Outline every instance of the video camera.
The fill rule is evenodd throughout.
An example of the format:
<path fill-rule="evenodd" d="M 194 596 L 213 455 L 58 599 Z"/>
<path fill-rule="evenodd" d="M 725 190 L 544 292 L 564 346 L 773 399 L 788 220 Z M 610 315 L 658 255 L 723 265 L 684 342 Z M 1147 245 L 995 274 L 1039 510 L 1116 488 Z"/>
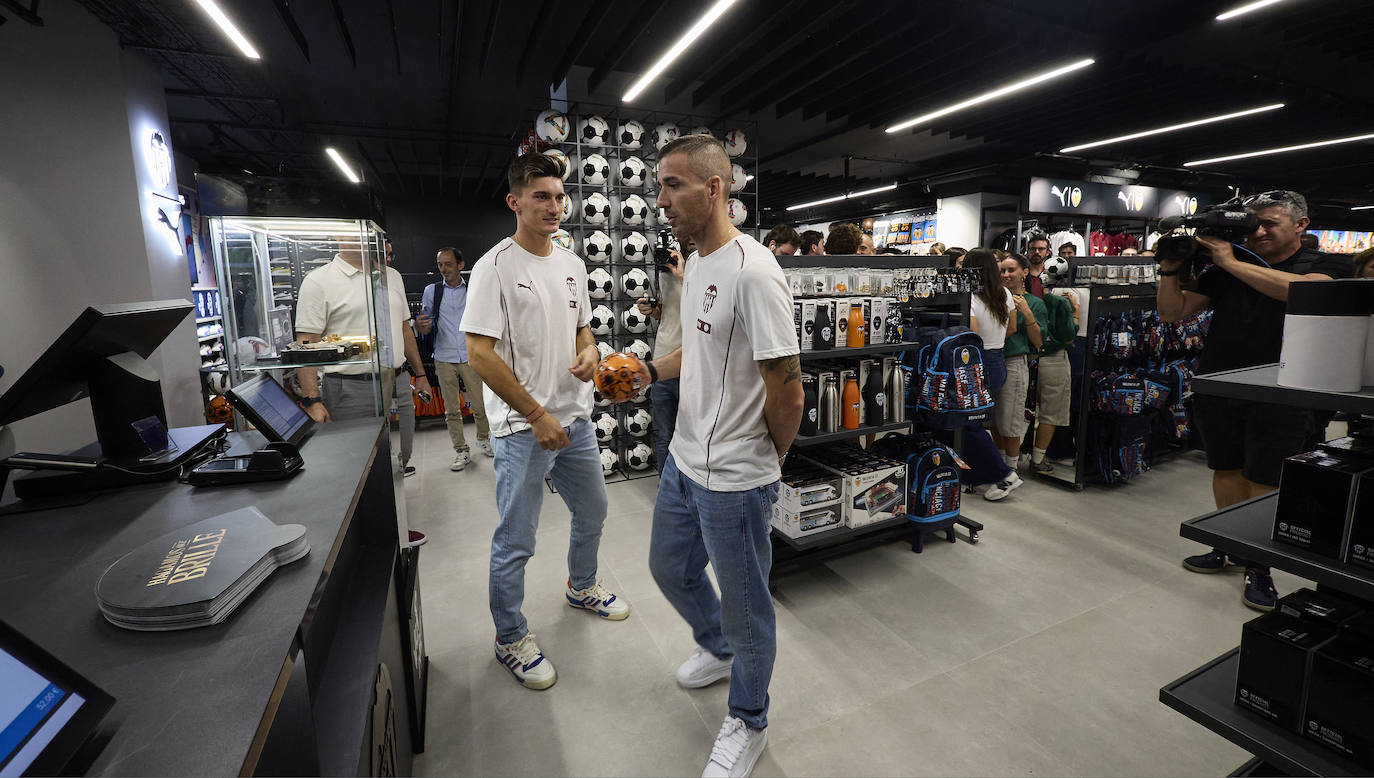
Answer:
<path fill-rule="evenodd" d="M 1232 243 L 1241 243 L 1259 228 L 1259 219 L 1247 210 L 1237 197 L 1226 202 L 1209 207 L 1194 215 L 1166 217 L 1160 221 L 1159 230 L 1167 235 L 1160 238 L 1155 247 L 1155 256 L 1157 261 L 1177 260 L 1183 263 L 1181 278 L 1186 279 L 1195 277 L 1212 263 L 1209 249 L 1196 241 L 1193 234 L 1170 234 L 1182 229 L 1194 229 L 1196 235 L 1220 238 Z"/>
<path fill-rule="evenodd" d="M 672 257 L 671 250 L 678 250 L 679 246 L 670 229 L 665 228 L 658 231 L 658 240 L 653 250 L 654 254 L 654 262 L 657 267 L 665 269 L 671 267 L 676 264 L 676 260 Z"/>

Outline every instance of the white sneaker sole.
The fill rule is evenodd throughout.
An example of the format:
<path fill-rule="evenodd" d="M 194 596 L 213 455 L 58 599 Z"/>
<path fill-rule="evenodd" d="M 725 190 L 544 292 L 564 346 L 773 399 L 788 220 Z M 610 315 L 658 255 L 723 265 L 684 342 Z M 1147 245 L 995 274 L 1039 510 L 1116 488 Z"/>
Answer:
<path fill-rule="evenodd" d="M 721 680 L 727 679 L 731 676 L 732 668 L 732 662 L 723 667 L 702 676 L 686 679 L 677 678 L 677 682 L 682 688 L 691 689 L 705 688 Z"/>

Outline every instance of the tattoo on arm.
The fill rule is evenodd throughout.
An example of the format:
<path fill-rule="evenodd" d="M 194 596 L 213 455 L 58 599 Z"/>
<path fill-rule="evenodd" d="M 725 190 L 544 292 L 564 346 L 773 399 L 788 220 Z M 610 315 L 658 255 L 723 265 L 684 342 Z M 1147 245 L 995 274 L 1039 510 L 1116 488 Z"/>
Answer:
<path fill-rule="evenodd" d="M 783 383 L 785 384 L 800 380 L 800 361 L 798 355 L 791 355 L 764 361 L 765 369 L 771 372 L 782 371 L 784 375 Z"/>

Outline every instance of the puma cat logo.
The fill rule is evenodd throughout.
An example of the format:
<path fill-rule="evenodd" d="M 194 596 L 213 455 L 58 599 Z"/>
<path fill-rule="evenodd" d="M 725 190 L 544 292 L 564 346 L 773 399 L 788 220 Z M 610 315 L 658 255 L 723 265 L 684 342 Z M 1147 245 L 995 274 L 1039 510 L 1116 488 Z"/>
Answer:
<path fill-rule="evenodd" d="M 517 283 L 517 288 L 523 288 L 533 293 L 532 288 L 528 285 L 521 283 Z"/>

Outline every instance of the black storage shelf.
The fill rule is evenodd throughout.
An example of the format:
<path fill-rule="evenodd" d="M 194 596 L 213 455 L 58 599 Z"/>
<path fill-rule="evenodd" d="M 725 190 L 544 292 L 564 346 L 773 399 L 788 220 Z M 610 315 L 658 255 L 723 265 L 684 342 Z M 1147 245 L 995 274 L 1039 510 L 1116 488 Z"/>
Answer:
<path fill-rule="evenodd" d="M 1374 600 L 1374 571 L 1369 571 L 1271 539 L 1278 494 L 1270 494 L 1184 522 L 1179 529 L 1181 536 L 1222 550 L 1237 557 L 1284 570 L 1304 578 L 1368 600 Z"/>
<path fill-rule="evenodd" d="M 802 351 L 799 356 L 802 362 L 814 361 L 832 358 L 840 358 L 872 354 L 883 354 L 903 351 L 914 345 L 910 343 L 897 343 L 895 344 L 879 344 L 860 347 L 850 347 L 838 348 L 816 351 Z"/>
<path fill-rule="evenodd" d="M 1370 771 L 1312 741 L 1278 727 L 1233 704 L 1239 659 L 1238 647 L 1162 688 L 1159 694 L 1160 701 L 1280 770 L 1280 774 L 1295 776 L 1327 776 L 1368 775 Z"/>
<path fill-rule="evenodd" d="M 811 436 L 797 435 L 793 443 L 793 447 L 802 447 L 842 441 L 866 435 L 899 430 L 909 428 L 912 424 L 911 420 L 875 426 L 866 426 L 855 429 L 843 429 L 833 433 L 828 433 Z"/>
<path fill-rule="evenodd" d="M 834 546 L 859 537 L 873 534 L 911 523 L 907 516 L 899 516 L 857 528 L 847 528 L 831 530 L 800 538 L 791 538 L 775 530 L 773 535 L 795 550 L 804 551 L 822 547 Z"/>
<path fill-rule="evenodd" d="M 1245 400 L 1303 407 L 1321 410 L 1344 411 L 1374 414 L 1374 387 L 1366 387 L 1359 392 L 1347 393 L 1291 388 L 1277 385 L 1278 364 L 1194 376 L 1192 387 L 1195 393 Z"/>

